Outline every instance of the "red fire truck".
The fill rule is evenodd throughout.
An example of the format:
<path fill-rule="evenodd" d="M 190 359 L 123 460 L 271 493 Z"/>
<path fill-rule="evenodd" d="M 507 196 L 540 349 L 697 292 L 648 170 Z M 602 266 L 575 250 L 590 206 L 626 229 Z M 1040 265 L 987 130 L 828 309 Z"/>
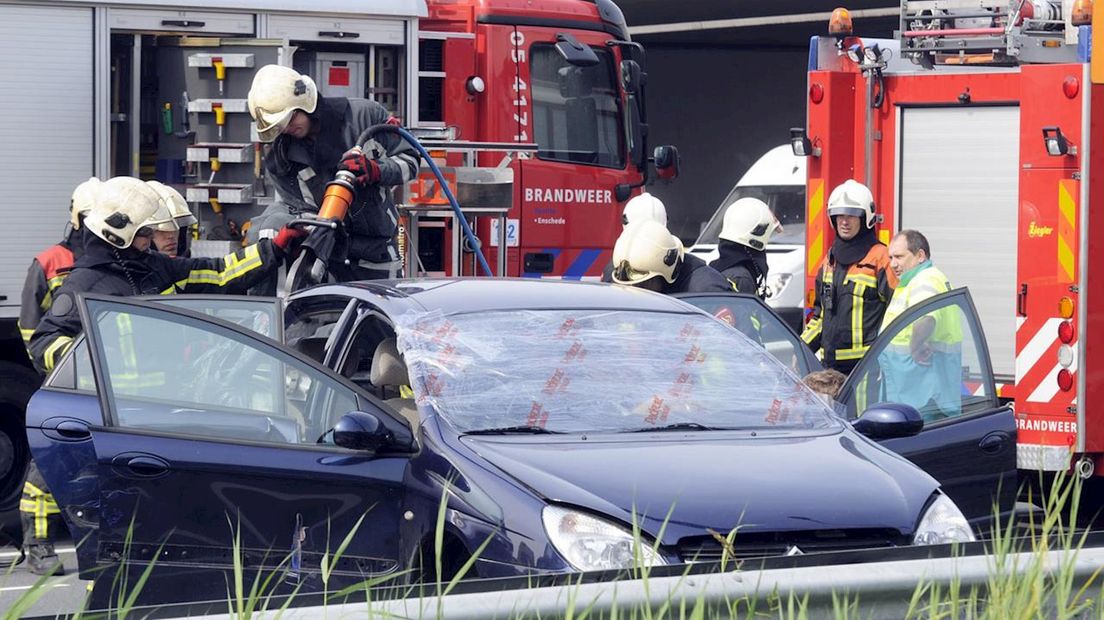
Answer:
<path fill-rule="evenodd" d="M 539 2 L 458 0 L 428 2 L 429 17 L 420 21 L 422 63 L 441 71 L 438 85 L 422 73 L 419 97 L 419 119 L 423 126 L 436 123 L 449 130 L 450 139 L 488 143 L 527 143 L 535 145 L 535 152 L 521 152 L 508 164 L 513 171 L 513 200 L 507 221 L 507 274 L 511 276 L 580 278 L 598 276 L 610 259 L 613 243 L 621 230 L 620 214 L 625 201 L 647 180 L 650 161 L 656 163 L 660 175 L 668 179 L 676 172 L 677 154 L 672 147 L 660 147 L 653 156 L 646 147 L 647 122 L 643 93 L 643 48 L 630 42 L 624 18 L 613 1 L 545 0 Z M 439 261 L 436 268 L 424 263 L 453 254 L 454 237 L 443 233 L 440 222 L 423 222 L 419 246 L 424 269 L 452 274 L 448 261 Z M 480 218 L 476 230 L 492 265 L 499 252 L 494 218 Z M 503 162 L 503 151 L 477 152 L 477 166 L 496 167 Z M 474 260 L 463 261 L 462 272 L 476 274 Z M 448 154 L 447 163 L 458 162 L 455 152 Z M 427 256 L 426 247 L 438 248 Z"/>
<path fill-rule="evenodd" d="M 893 230 L 918 229 L 930 239 L 933 259 L 956 287 L 968 287 L 983 325 L 999 396 L 1014 403 L 1018 431 L 1017 462 L 1020 470 L 1051 471 L 1074 469 L 1085 478 L 1102 471 L 1104 455 L 1104 384 L 1090 374 L 1104 365 L 1087 345 L 1104 334 L 1092 306 L 1104 293 L 1104 279 L 1089 275 L 1104 268 L 1101 235 L 1090 235 L 1091 211 L 1104 208 L 1104 161 L 1093 152 L 1104 140 L 1104 74 L 1091 57 L 1091 9 L 1083 2 L 1040 0 L 903 0 L 899 33 L 894 41 L 851 37 L 846 12 L 837 8 L 835 36 L 815 38 L 811 49 L 806 128 L 792 130 L 796 150 L 808 150 L 807 286 L 810 302 L 815 271 L 832 243 L 832 229 L 824 212 L 830 189 L 850 177 L 866 183 L 873 190 L 880 219 L 879 238 L 887 243 Z"/>

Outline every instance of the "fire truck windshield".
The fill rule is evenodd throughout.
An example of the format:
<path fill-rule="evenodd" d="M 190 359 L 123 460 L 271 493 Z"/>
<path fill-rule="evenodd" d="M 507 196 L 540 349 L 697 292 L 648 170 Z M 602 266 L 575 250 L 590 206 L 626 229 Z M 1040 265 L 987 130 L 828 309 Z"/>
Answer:
<path fill-rule="evenodd" d="M 531 70 L 533 125 L 540 159 L 623 169 L 625 163 L 622 113 L 613 56 L 608 50 L 594 49 L 600 61 L 596 66 L 580 67 L 568 64 L 551 44 L 534 44 L 531 49 Z"/>

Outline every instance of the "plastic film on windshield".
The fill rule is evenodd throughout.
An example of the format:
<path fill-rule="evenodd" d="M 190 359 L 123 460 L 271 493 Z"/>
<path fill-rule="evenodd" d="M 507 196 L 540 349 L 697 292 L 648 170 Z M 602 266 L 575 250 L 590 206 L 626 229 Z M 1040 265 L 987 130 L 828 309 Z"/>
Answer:
<path fill-rule="evenodd" d="M 755 342 L 706 315 L 600 310 L 541 310 L 448 315 L 437 313 L 400 317 L 396 329 L 417 403 L 431 408 L 461 431 L 524 426 L 569 433 L 582 432 L 644 430 L 679 424 L 692 424 L 725 429 L 818 428 L 833 424 L 822 401 L 803 386 L 798 378 Z"/>

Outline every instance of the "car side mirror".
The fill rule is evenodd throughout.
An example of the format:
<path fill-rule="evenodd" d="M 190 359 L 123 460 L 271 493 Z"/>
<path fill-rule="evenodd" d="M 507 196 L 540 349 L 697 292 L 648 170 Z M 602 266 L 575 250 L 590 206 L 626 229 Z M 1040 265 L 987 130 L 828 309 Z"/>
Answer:
<path fill-rule="evenodd" d="M 915 435 L 921 431 L 924 425 L 923 419 L 917 409 L 907 404 L 893 403 L 882 403 L 868 408 L 853 424 L 853 428 L 858 432 L 872 439 L 883 439 L 905 437 Z"/>
<path fill-rule="evenodd" d="M 353 450 L 375 451 L 394 442 L 393 434 L 381 421 L 376 415 L 361 411 L 353 411 L 342 416 L 334 427 L 333 434 L 334 442 L 337 446 Z"/>
<path fill-rule="evenodd" d="M 671 180 L 677 177 L 679 173 L 680 163 L 680 157 L 677 147 L 669 145 L 655 147 L 653 155 L 654 163 L 658 178 L 666 180 Z"/>

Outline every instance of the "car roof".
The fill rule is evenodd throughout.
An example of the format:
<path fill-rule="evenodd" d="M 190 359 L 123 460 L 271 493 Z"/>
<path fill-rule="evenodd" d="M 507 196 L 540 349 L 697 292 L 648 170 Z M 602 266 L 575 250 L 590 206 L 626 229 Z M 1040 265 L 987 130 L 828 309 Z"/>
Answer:
<path fill-rule="evenodd" d="M 420 278 L 422 279 L 380 280 L 320 285 L 295 294 L 292 299 L 310 296 L 334 294 L 359 298 L 377 305 L 390 314 L 412 311 L 421 312 L 441 311 L 445 313 L 568 308 L 690 313 L 697 312 L 694 308 L 669 296 L 630 287 L 594 282 L 528 278 Z"/>

